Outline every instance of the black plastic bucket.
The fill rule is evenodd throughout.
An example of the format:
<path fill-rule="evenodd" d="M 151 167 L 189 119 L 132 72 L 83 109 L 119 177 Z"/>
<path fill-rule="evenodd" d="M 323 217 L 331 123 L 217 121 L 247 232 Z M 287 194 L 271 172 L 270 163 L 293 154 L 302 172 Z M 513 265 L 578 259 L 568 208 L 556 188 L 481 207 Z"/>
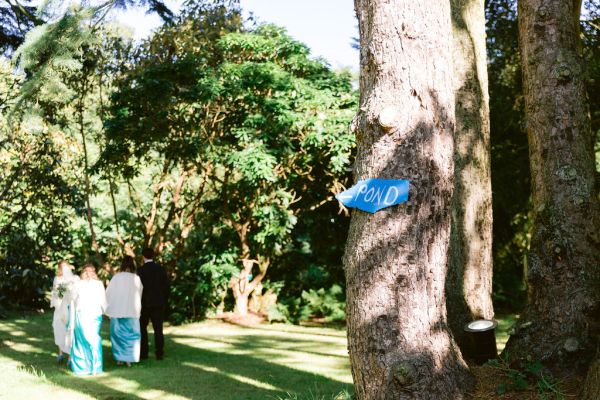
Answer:
<path fill-rule="evenodd" d="M 476 320 L 466 324 L 463 329 L 467 333 L 468 343 L 463 355 L 467 358 L 473 360 L 476 364 L 481 365 L 489 360 L 497 358 L 497 350 L 495 332 L 497 325 L 497 321 L 491 320 Z"/>

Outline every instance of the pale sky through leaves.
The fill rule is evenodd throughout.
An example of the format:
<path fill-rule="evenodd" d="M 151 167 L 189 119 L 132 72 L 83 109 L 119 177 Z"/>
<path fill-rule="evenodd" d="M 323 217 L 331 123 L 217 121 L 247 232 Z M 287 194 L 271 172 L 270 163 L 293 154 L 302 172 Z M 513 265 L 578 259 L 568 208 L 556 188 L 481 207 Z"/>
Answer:
<path fill-rule="evenodd" d="M 285 27 L 294 38 L 308 45 L 313 56 L 324 57 L 330 64 L 334 68 L 350 67 L 353 71 L 358 71 L 359 65 L 358 51 L 351 46 L 353 37 L 358 37 L 357 21 L 355 16 L 353 0 L 241 0 L 241 5 L 247 17 L 251 11 L 254 17 L 260 22 L 270 22 Z M 136 8 L 121 13 L 118 17 L 119 21 L 133 28 L 135 39 L 147 37 L 151 31 L 160 25 L 160 19 L 157 15 L 149 14 L 142 8 Z M 181 0 L 165 0 L 169 7 L 175 11 L 179 9 Z"/>

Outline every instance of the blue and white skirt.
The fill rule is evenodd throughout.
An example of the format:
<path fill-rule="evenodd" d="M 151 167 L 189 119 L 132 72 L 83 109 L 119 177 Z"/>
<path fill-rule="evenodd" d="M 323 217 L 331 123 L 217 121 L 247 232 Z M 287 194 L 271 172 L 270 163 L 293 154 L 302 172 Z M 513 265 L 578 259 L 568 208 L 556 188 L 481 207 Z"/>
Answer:
<path fill-rule="evenodd" d="M 135 318 L 111 318 L 110 331 L 110 335 L 112 346 L 112 352 L 116 361 L 125 362 L 139 362 L 140 354 L 140 348 L 141 336 L 139 319 Z"/>
<path fill-rule="evenodd" d="M 102 320 L 102 315 L 92 316 L 87 316 L 79 311 L 75 312 L 75 321 L 73 333 L 73 339 L 69 364 L 73 372 L 77 375 L 94 375 L 103 372 L 102 353 L 102 340 L 100 335 L 100 331 Z"/>

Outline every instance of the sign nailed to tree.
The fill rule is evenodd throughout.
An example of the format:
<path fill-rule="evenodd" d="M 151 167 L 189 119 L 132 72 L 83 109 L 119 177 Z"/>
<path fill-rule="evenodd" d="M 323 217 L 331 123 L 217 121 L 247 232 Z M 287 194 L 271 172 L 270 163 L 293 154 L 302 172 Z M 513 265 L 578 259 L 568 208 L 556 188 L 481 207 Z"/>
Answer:
<path fill-rule="evenodd" d="M 405 180 L 379 179 L 369 179 L 357 182 L 354 186 L 343 192 L 336 195 L 336 199 L 347 207 L 359 209 L 370 213 L 374 213 L 382 209 L 408 201 L 409 181 Z"/>

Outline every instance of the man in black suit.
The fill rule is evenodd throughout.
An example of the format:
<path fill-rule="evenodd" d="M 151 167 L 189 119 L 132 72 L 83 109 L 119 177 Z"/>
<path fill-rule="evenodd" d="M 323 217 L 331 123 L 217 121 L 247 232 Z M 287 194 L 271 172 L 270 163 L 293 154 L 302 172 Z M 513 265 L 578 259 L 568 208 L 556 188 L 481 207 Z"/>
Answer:
<path fill-rule="evenodd" d="M 143 264 L 138 270 L 138 274 L 143 285 L 142 300 L 142 308 L 140 317 L 141 339 L 141 344 L 140 359 L 147 359 L 149 350 L 147 326 L 150 320 L 154 329 L 155 352 L 157 360 L 162 360 L 164 355 L 164 346 L 163 325 L 168 297 L 168 280 L 165 268 L 153 261 L 154 255 L 154 251 L 150 248 L 144 248 L 142 251 L 142 258 Z"/>

